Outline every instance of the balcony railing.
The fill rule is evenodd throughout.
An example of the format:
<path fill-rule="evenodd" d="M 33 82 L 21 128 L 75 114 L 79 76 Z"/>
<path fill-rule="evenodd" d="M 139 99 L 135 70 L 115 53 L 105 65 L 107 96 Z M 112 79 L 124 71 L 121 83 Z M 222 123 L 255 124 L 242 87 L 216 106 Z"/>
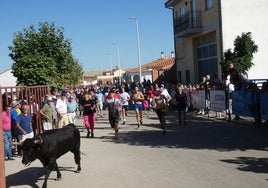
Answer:
<path fill-rule="evenodd" d="M 202 32 L 201 16 L 201 12 L 200 10 L 196 10 L 194 11 L 188 11 L 183 15 L 177 18 L 174 22 L 175 34 L 179 37 L 184 37 L 198 33 Z"/>

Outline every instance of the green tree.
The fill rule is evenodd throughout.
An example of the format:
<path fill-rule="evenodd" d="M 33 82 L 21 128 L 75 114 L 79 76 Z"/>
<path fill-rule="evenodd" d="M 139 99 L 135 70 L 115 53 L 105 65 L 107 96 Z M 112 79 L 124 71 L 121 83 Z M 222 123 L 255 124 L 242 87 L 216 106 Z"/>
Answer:
<path fill-rule="evenodd" d="M 17 85 L 33 86 L 34 85 L 44 85 L 48 84 L 53 89 L 58 89 L 65 85 L 76 85 L 82 77 L 82 67 L 76 59 L 72 55 L 71 43 L 68 39 L 64 39 L 64 27 L 56 28 L 54 23 L 40 22 L 38 30 L 35 29 L 33 25 L 28 28 L 14 34 L 13 42 L 13 46 L 9 46 L 10 53 L 9 55 L 14 62 L 12 68 L 13 75 L 17 78 L 18 82 Z"/>
<path fill-rule="evenodd" d="M 234 50 L 228 49 L 224 54 L 223 60 L 220 63 L 222 67 L 222 70 L 223 74 L 227 74 L 228 68 L 228 64 L 230 61 L 234 63 L 237 70 L 242 73 L 247 73 L 250 68 L 254 65 L 252 61 L 253 59 L 253 54 L 257 52 L 258 51 L 258 47 L 252 39 L 251 32 L 246 32 L 248 33 L 242 33 L 242 35 L 241 36 L 237 36 L 234 42 Z"/>

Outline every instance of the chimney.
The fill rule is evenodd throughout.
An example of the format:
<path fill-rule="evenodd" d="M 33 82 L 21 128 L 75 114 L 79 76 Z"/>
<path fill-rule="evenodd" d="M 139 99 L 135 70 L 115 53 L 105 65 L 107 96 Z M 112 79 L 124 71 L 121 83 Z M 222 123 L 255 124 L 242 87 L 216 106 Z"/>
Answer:
<path fill-rule="evenodd" d="M 161 52 L 161 59 L 165 58 L 164 57 L 164 52 Z"/>
<path fill-rule="evenodd" d="M 171 58 L 174 58 L 174 51 L 171 51 Z"/>

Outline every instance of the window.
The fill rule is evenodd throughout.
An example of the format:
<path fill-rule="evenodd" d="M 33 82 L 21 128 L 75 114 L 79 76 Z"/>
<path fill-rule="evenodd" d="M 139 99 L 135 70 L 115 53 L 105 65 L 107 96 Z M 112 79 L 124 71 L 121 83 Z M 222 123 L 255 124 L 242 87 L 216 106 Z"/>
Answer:
<path fill-rule="evenodd" d="M 215 42 L 213 43 L 212 43 L 200 46 L 197 48 L 198 58 L 199 59 L 213 58 L 217 56 L 217 46 Z"/>
<path fill-rule="evenodd" d="M 206 0 L 206 10 L 213 8 L 213 0 Z"/>
<path fill-rule="evenodd" d="M 185 6 L 181 7 L 179 9 L 179 14 L 180 16 L 184 16 L 185 14 Z"/>
<path fill-rule="evenodd" d="M 186 83 L 189 84 L 190 82 L 190 70 L 186 70 L 185 72 L 186 76 Z"/>
<path fill-rule="evenodd" d="M 182 78 L 181 71 L 178 71 L 178 82 L 181 83 L 182 83 Z"/>

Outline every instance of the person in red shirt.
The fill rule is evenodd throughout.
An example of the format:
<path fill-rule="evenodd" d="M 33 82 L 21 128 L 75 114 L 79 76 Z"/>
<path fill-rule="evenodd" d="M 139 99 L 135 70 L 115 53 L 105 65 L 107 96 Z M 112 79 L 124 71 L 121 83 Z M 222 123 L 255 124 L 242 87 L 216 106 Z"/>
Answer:
<path fill-rule="evenodd" d="M 119 99 L 120 99 L 120 94 L 118 89 L 116 89 L 114 94 L 114 98 Z"/>
<path fill-rule="evenodd" d="M 2 124 L 4 140 L 4 146 L 5 160 L 14 160 L 14 158 L 12 156 L 12 142 L 11 125 L 11 117 L 10 113 L 11 111 L 11 107 L 7 106 L 4 111 L 3 111 L 1 115 L 2 115 Z"/>

